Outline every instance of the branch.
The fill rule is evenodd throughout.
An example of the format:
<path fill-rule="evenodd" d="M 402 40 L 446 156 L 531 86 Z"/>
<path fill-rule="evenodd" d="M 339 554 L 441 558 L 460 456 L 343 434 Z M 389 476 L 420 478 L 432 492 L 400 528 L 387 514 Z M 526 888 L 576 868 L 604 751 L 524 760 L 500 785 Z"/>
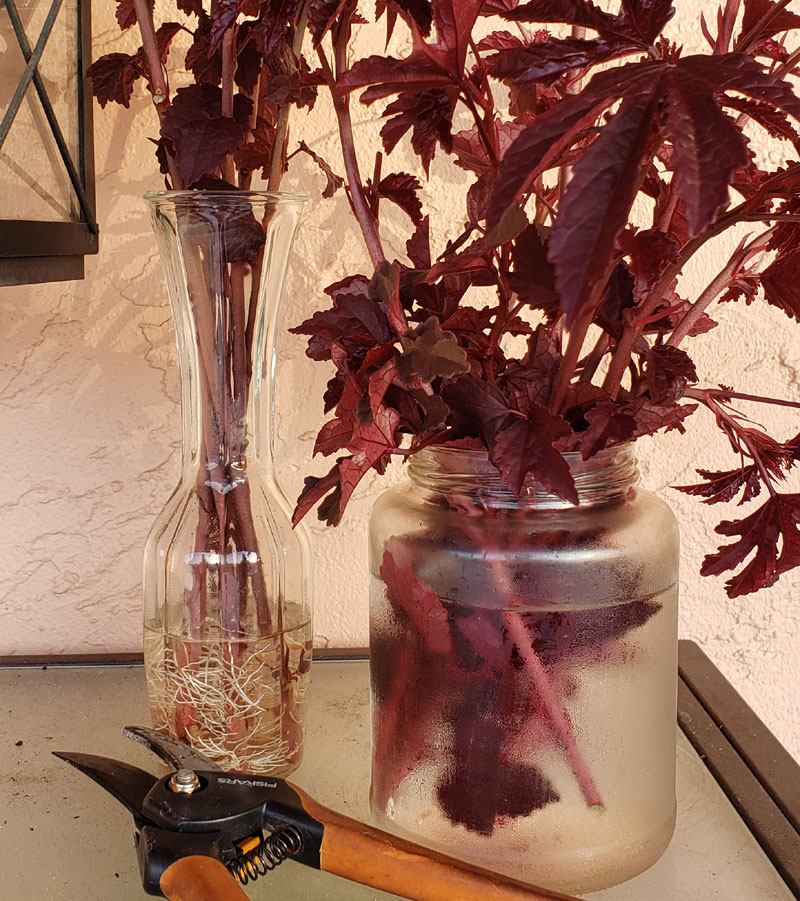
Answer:
<path fill-rule="evenodd" d="M 150 84 L 153 102 L 159 118 L 159 124 L 163 121 L 164 113 L 169 105 L 169 90 L 166 74 L 162 64 L 157 42 L 152 10 L 147 0 L 134 0 L 134 6 L 143 49 L 146 57 L 150 74 Z M 172 187 L 177 190 L 183 187 L 183 181 L 174 164 L 174 158 L 165 147 L 165 154 L 169 171 Z"/>
<path fill-rule="evenodd" d="M 152 12 L 148 0 L 134 0 L 136 16 L 142 40 L 142 46 L 147 60 L 154 103 L 161 117 L 161 105 L 169 103 L 169 90 L 158 47 Z"/>
<path fill-rule="evenodd" d="M 727 264 L 709 284 L 674 329 L 665 344 L 677 347 L 682 340 L 687 336 L 698 319 L 716 298 L 730 283 L 738 270 L 746 261 L 766 247 L 773 234 L 774 228 L 767 230 L 747 244 L 740 245 L 731 257 Z"/>
<path fill-rule="evenodd" d="M 236 68 L 236 27 L 235 23 L 223 33 L 221 45 L 221 114 L 229 118 L 233 118 L 234 98 L 234 76 Z M 234 184 L 235 174 L 233 158 L 229 154 L 221 166 L 222 177 L 230 184 Z"/>
<path fill-rule="evenodd" d="M 285 150 L 291 104 L 287 103 L 279 107 L 270 162 L 268 182 L 268 190 L 275 191 L 279 189 L 287 160 L 285 158 Z M 302 52 L 302 47 L 305 34 L 307 12 L 310 0 L 304 0 L 299 10 L 295 25 L 295 31 L 292 46 L 292 53 L 299 62 Z"/>
<path fill-rule="evenodd" d="M 336 73 L 334 74 L 322 48 L 318 46 L 318 54 L 325 78 L 330 91 L 338 123 L 343 159 L 353 211 L 361 229 L 373 266 L 376 267 L 385 260 L 377 222 L 370 209 L 361 179 L 355 147 L 349 104 L 349 95 L 340 92 L 335 81 L 347 71 L 347 47 L 351 12 L 345 12 L 333 37 Z"/>

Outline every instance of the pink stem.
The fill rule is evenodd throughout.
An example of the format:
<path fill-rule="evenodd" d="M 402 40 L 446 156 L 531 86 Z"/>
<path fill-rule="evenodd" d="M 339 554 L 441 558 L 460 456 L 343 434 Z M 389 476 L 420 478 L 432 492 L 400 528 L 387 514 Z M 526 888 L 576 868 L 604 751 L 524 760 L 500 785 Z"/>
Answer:
<path fill-rule="evenodd" d="M 509 634 L 524 662 L 539 699 L 540 706 L 567 757 L 587 804 L 600 807 L 604 805 L 590 771 L 579 749 L 571 722 L 553 686 L 549 675 L 533 647 L 519 612 L 508 610 L 503 614 Z M 487 558 L 487 571 L 494 583 L 505 607 L 520 607 L 518 599 L 514 597 L 511 588 L 512 583 L 503 566 Z M 477 529 L 465 527 L 464 532 L 480 547 L 482 537 Z M 474 501 L 464 497 L 465 503 L 474 506 Z"/>
<path fill-rule="evenodd" d="M 509 633 L 528 670 L 546 716 L 566 755 L 586 801 L 591 806 L 604 807 L 603 802 L 590 771 L 578 747 L 573 728 L 568 716 L 554 690 L 546 670 L 536 652 L 531 645 L 530 638 L 518 613 L 507 611 L 504 616 Z"/>
<path fill-rule="evenodd" d="M 349 18 L 346 14 L 341 21 L 334 39 L 336 73 L 335 76 L 321 46 L 317 49 L 323 72 L 330 91 L 338 123 L 343 158 L 352 208 L 361 229 L 372 263 L 376 267 L 385 260 L 377 222 L 367 202 L 360 174 L 353 134 L 348 94 L 340 92 L 336 84 L 336 78 L 342 76 L 347 68 L 347 41 L 349 34 Z"/>

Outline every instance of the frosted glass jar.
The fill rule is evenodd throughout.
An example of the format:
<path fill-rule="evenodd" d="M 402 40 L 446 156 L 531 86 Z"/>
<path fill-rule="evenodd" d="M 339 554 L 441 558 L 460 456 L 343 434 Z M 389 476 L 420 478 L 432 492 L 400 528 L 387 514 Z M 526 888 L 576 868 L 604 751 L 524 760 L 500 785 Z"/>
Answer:
<path fill-rule="evenodd" d="M 483 451 L 430 447 L 411 458 L 408 483 L 386 491 L 375 504 L 370 523 L 371 591 L 370 623 L 373 751 L 371 793 L 373 812 L 385 826 L 445 852 L 534 883 L 569 892 L 587 892 L 624 881 L 649 867 L 667 848 L 675 823 L 678 529 L 666 503 L 637 486 L 638 472 L 630 445 L 604 451 L 588 461 L 567 455 L 580 499 L 577 507 L 529 483 L 519 498 L 507 491 Z"/>

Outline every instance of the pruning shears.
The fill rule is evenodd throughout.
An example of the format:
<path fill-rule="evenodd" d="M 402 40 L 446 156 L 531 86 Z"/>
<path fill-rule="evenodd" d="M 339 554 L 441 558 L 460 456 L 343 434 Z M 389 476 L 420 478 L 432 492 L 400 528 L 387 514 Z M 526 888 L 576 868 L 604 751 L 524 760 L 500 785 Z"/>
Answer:
<path fill-rule="evenodd" d="M 135 842 L 144 891 L 176 901 L 248 901 L 241 886 L 270 871 L 287 858 L 405 898 L 434 901 L 575 901 L 573 897 L 543 889 L 455 860 L 325 808 L 298 787 L 281 779 L 222 770 L 218 765 L 186 745 L 148 728 L 127 727 L 122 732 L 162 758 L 172 771 L 160 778 L 129 764 L 104 757 L 80 753 L 53 752 L 104 787 L 133 814 Z"/>

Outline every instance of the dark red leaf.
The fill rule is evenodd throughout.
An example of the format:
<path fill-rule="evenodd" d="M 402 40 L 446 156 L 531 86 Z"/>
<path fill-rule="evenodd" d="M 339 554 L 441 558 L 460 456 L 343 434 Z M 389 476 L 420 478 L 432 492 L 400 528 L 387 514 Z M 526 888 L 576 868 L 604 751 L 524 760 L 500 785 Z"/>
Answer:
<path fill-rule="evenodd" d="M 203 15 L 203 0 L 177 0 L 177 6 L 179 10 L 187 14 L 193 14 L 199 17 Z"/>
<path fill-rule="evenodd" d="M 675 10 L 671 0 L 622 0 L 621 26 L 623 33 L 633 29 L 644 46 L 653 45 L 666 24 L 673 17 Z"/>
<path fill-rule="evenodd" d="M 739 503 L 745 503 L 759 494 L 761 489 L 761 481 L 758 468 L 755 464 L 750 464 L 731 471 L 712 471 L 697 469 L 696 471 L 705 481 L 696 485 L 682 486 L 673 486 L 677 490 L 691 495 L 704 497 L 702 503 L 711 504 L 730 501 L 744 488 L 743 495 Z"/>
<path fill-rule="evenodd" d="M 329 526 L 337 524 L 340 518 L 340 513 L 338 509 L 338 501 L 341 494 L 339 471 L 340 460 L 338 460 L 324 477 L 306 477 L 304 481 L 304 487 L 298 498 L 292 517 L 292 524 L 296 526 L 315 505 L 327 496 L 332 496 L 337 509 L 332 517 L 328 521 Z"/>
<path fill-rule="evenodd" d="M 362 102 L 369 103 L 386 96 L 405 92 L 416 93 L 438 87 L 453 85 L 452 76 L 436 62 L 423 53 L 415 53 L 406 60 L 376 55 L 356 60 L 350 69 L 338 80 L 337 85 L 340 89 L 348 91 L 371 86 L 362 97 Z"/>
<path fill-rule="evenodd" d="M 411 238 L 407 241 L 406 248 L 407 253 L 413 265 L 418 269 L 425 270 L 430 269 L 432 264 L 429 237 L 429 217 L 425 216 L 420 221 Z"/>
<path fill-rule="evenodd" d="M 502 16 L 508 20 L 541 23 L 563 23 L 591 29 L 602 33 L 613 32 L 619 28 L 619 18 L 603 11 L 588 0 L 535 0 L 518 6 Z"/>
<path fill-rule="evenodd" d="M 797 146 L 800 142 L 800 134 L 791 124 L 786 115 L 769 104 L 761 101 L 757 101 L 735 95 L 725 95 L 725 106 L 745 114 L 760 125 L 773 137 L 790 141 Z"/>
<path fill-rule="evenodd" d="M 387 106 L 383 114 L 388 120 L 381 130 L 381 135 L 385 149 L 389 154 L 408 130 L 412 130 L 411 145 L 415 152 L 420 158 L 424 169 L 427 174 L 438 143 L 448 153 L 452 148 L 452 118 L 457 100 L 457 92 L 453 90 L 442 90 L 437 89 L 414 93 L 404 93 Z"/>
<path fill-rule="evenodd" d="M 226 30 L 233 25 L 247 0 L 218 0 L 211 6 L 211 22 L 210 45 L 212 50 L 219 45 Z"/>
<path fill-rule="evenodd" d="M 481 16 L 502 15 L 516 8 L 519 4 L 521 0 L 486 0 L 481 10 Z"/>
<path fill-rule="evenodd" d="M 488 448 L 499 432 L 511 425 L 518 416 L 510 408 L 502 393 L 496 386 L 473 375 L 466 375 L 444 386 L 442 395 L 452 412 L 451 421 L 457 436 L 483 436 Z"/>
<path fill-rule="evenodd" d="M 734 598 L 772 585 L 780 575 L 800 564 L 800 532 L 797 527 L 800 522 L 800 494 L 774 494 L 754 513 L 739 521 L 723 521 L 715 529 L 719 534 L 739 538 L 732 544 L 721 546 L 716 553 L 706 556 L 701 569 L 702 575 L 717 575 L 734 569 L 746 560 L 751 553 L 755 552 L 753 559 L 740 571 L 725 583 L 728 596 Z"/>
<path fill-rule="evenodd" d="M 632 437 L 637 438 L 653 434 L 659 431 L 669 431 L 673 429 L 683 430 L 682 422 L 698 409 L 698 404 L 679 404 L 672 402 L 661 403 L 652 401 L 644 396 L 630 403 L 625 407 L 632 415 L 635 425 Z"/>
<path fill-rule="evenodd" d="M 135 8 L 134 0 L 117 0 L 116 18 L 119 25 L 122 30 L 126 30 L 137 23 L 137 18 Z M 154 0 L 150 0 L 150 7 L 153 7 Z"/>
<path fill-rule="evenodd" d="M 322 478 L 306 478 L 304 488 L 297 502 L 292 521 L 296 524 L 319 502 L 318 517 L 331 525 L 338 525 L 355 488 L 366 473 L 373 467 L 380 468 L 386 455 L 396 448 L 395 432 L 399 422 L 399 415 L 396 410 L 380 406 L 368 424 L 356 426 L 348 444 L 352 456 L 339 458 L 327 475 Z M 326 436 L 325 440 L 332 440 L 332 436 Z"/>
<path fill-rule="evenodd" d="M 314 456 L 319 453 L 328 456 L 348 446 L 353 437 L 354 427 L 354 422 L 336 417 L 324 424 L 317 435 L 313 451 Z"/>
<path fill-rule="evenodd" d="M 221 115 L 221 90 L 216 86 L 205 84 L 188 86 L 177 90 L 174 100 L 164 115 L 161 132 L 162 136 L 171 142 L 175 148 L 175 164 L 185 184 L 190 187 L 205 175 L 212 175 L 225 158 L 241 147 L 246 130 L 241 121 L 247 121 L 252 103 L 242 95 L 236 94 L 234 106 L 235 118 Z"/>
<path fill-rule="evenodd" d="M 390 264 L 384 260 L 376 269 L 370 284 L 370 292 L 373 297 L 382 304 L 388 316 L 389 322 L 396 335 L 403 335 L 407 331 L 408 325 L 405 313 L 400 301 L 400 267 L 397 262 Z"/>
<path fill-rule="evenodd" d="M 537 83 L 550 84 L 572 69 L 588 67 L 615 58 L 623 53 L 630 52 L 630 48 L 619 46 L 595 39 L 570 37 L 551 39 L 519 47 L 502 50 L 486 58 L 487 69 L 495 78 L 512 83 L 517 87 Z"/>
<path fill-rule="evenodd" d="M 636 422 L 632 414 L 621 405 L 617 405 L 610 401 L 606 401 L 597 404 L 584 415 L 589 427 L 578 436 L 578 446 L 583 459 L 588 459 L 607 447 L 614 446 L 631 440 L 634 436 L 636 429 Z"/>
<path fill-rule="evenodd" d="M 470 187 L 467 193 L 467 213 L 470 224 L 477 224 L 485 219 L 493 187 L 493 179 L 491 173 L 487 172 L 479 177 Z"/>
<path fill-rule="evenodd" d="M 136 64 L 136 57 L 123 53 L 112 53 L 101 57 L 92 64 L 87 71 L 87 75 L 91 82 L 92 92 L 102 107 L 113 101 L 129 109 L 134 83 L 143 74 Z"/>
<path fill-rule="evenodd" d="M 412 627 L 424 643 L 429 653 L 437 654 L 448 657 L 454 652 L 447 610 L 434 590 L 419 579 L 412 566 L 408 549 L 399 538 L 391 538 L 387 541 L 380 569 L 380 576 L 386 587 L 387 594 L 396 612 L 401 613 L 408 626 Z"/>
<path fill-rule="evenodd" d="M 619 239 L 619 247 L 622 253 L 630 258 L 628 269 L 633 277 L 635 294 L 640 297 L 649 292 L 666 267 L 677 260 L 678 252 L 678 245 L 670 235 L 657 229 L 651 229 L 633 233 L 627 230 L 621 233 Z"/>
<path fill-rule="evenodd" d="M 397 371 L 401 379 L 408 385 L 418 382 L 429 385 L 437 378 L 451 379 L 471 371 L 466 352 L 461 348 L 452 332 L 442 331 L 438 320 L 432 316 L 411 332 L 401 338 L 402 354 L 397 361 Z"/>
<path fill-rule="evenodd" d="M 211 50 L 211 18 L 204 14 L 195 30 L 193 42 L 186 54 L 185 61 L 185 67 L 194 74 L 195 81 L 199 84 L 210 84 L 219 85 L 221 81 L 221 57 L 219 49 Z"/>
<path fill-rule="evenodd" d="M 628 65 L 596 74 L 579 95 L 571 96 L 536 118 L 509 147 L 501 163 L 498 177 L 487 214 L 487 224 L 494 225 L 536 177 L 556 163 L 559 157 L 572 143 L 599 115 L 619 98 L 625 96 L 629 98 L 652 95 L 656 90 L 664 68 L 664 63 L 652 62 Z"/>
<path fill-rule="evenodd" d="M 373 418 L 378 415 L 386 397 L 388 391 L 395 381 L 398 373 L 393 354 L 386 362 L 370 375 L 367 394 L 371 414 Z"/>
<path fill-rule="evenodd" d="M 381 304 L 377 303 L 364 291 L 357 288 L 354 292 L 337 291 L 334 296 L 333 307 L 328 310 L 319 310 L 300 325 L 289 329 L 292 333 L 316 336 L 330 341 L 348 339 L 367 347 L 388 342 L 393 336 L 385 310 Z"/>
<path fill-rule="evenodd" d="M 348 0 L 312 0 L 308 9 L 308 23 L 315 48 L 319 45 L 325 35 L 329 31 L 344 8 Z"/>
<path fill-rule="evenodd" d="M 341 516 L 355 488 L 363 477 L 372 467 L 377 465 L 385 455 L 396 449 L 397 443 L 395 432 L 399 423 L 399 415 L 395 409 L 382 407 L 374 415 L 371 423 L 364 426 L 357 426 L 348 448 L 353 456 L 343 459 L 339 465 L 341 488 L 341 495 L 339 510 Z"/>
<path fill-rule="evenodd" d="M 515 760 L 506 747 L 505 740 L 512 728 L 502 702 L 487 705 L 484 695 L 491 697 L 504 692 L 503 687 L 494 685 L 488 692 L 471 692 L 465 695 L 465 699 L 453 712 L 452 740 L 453 744 L 453 763 L 446 767 L 437 788 L 437 797 L 442 809 L 451 822 L 483 835 L 491 836 L 497 825 L 512 818 L 530 815 L 534 811 L 561 800 L 551 782 L 541 771 L 527 763 Z M 507 704 L 519 717 L 520 702 Z M 515 669 L 505 666 L 504 672 L 515 673 Z M 481 785 L 481 792 L 475 792 L 474 785 Z"/>
<path fill-rule="evenodd" d="M 281 41 L 286 37 L 288 27 L 294 23 L 294 18 L 297 11 L 299 0 L 271 0 L 259 23 L 257 30 L 262 55 L 266 57 L 276 49 Z"/>
<path fill-rule="evenodd" d="M 490 51 L 519 49 L 524 46 L 523 42 L 519 36 L 507 31 L 496 31 L 478 41 L 477 48 L 482 53 Z"/>
<path fill-rule="evenodd" d="M 546 490 L 574 504 L 578 504 L 578 496 L 568 465 L 560 453 L 553 448 L 553 443 L 571 433 L 570 427 L 561 416 L 554 415 L 541 406 L 533 405 L 524 419 L 516 419 L 508 426 L 497 433 L 489 448 L 490 459 L 500 472 L 504 482 L 511 491 L 519 496 L 529 475 Z"/>
<path fill-rule="evenodd" d="M 705 90 L 710 92 L 729 91 L 737 91 L 755 100 L 763 101 L 792 115 L 796 120 L 800 120 L 800 100 L 786 81 L 766 71 L 763 65 L 742 53 L 730 53 L 716 56 L 701 55 L 682 57 L 676 68 L 705 84 Z M 726 101 L 723 95 L 722 102 Z"/>
<path fill-rule="evenodd" d="M 516 292 L 520 300 L 528 304 L 533 308 L 548 311 L 555 311 L 558 301 L 555 285 L 553 268 L 546 256 L 546 248 L 539 232 L 539 227 L 531 224 L 516 238 L 511 251 L 512 272 L 507 277 L 509 286 Z"/>
<path fill-rule="evenodd" d="M 395 7 L 403 14 L 407 21 L 412 21 L 423 35 L 428 35 L 430 31 L 433 17 L 431 4 L 430 0 L 388 0 L 388 5 Z"/>
<path fill-rule="evenodd" d="M 237 54 L 234 78 L 235 84 L 247 94 L 252 96 L 258 84 L 262 69 L 263 60 L 257 45 L 255 34 L 255 25 L 249 20 L 240 25 L 237 32 Z"/>
<path fill-rule="evenodd" d="M 600 303 L 598 285 L 602 286 L 610 273 L 614 248 L 618 235 L 625 226 L 643 174 L 650 134 L 654 120 L 657 102 L 647 99 L 624 99 L 620 108 L 585 152 L 574 168 L 573 175 L 564 194 L 550 238 L 548 255 L 554 267 L 556 284 L 568 322 L 572 323 L 581 317 L 595 314 L 586 305 Z"/>
<path fill-rule="evenodd" d="M 452 152 L 456 158 L 456 166 L 480 175 L 488 175 L 492 173 L 493 162 L 490 158 L 484 141 L 477 126 L 473 126 L 471 129 L 458 132 L 453 137 Z M 497 145 L 496 149 L 498 158 L 502 160 L 507 150 L 525 128 L 520 123 L 505 121 L 495 120 L 494 129 Z"/>
<path fill-rule="evenodd" d="M 683 203 L 691 234 L 697 234 L 713 220 L 718 210 L 728 202 L 728 188 L 736 171 L 750 162 L 745 138 L 733 121 L 721 110 L 712 88 L 708 83 L 699 82 L 693 73 L 681 66 L 675 66 L 668 75 L 667 110 L 667 122 L 673 141 L 673 156 L 675 187 Z"/>
<path fill-rule="evenodd" d="M 234 153 L 234 158 L 236 165 L 241 172 L 253 172 L 260 168 L 266 169 L 270 164 L 275 135 L 275 130 L 260 120 L 255 129 L 250 132 L 246 142 L 239 150 Z"/>
<path fill-rule="evenodd" d="M 427 54 L 446 60 L 446 68 L 458 78 L 464 69 L 473 28 L 480 12 L 484 0 L 436 0 L 432 5 L 433 22 L 438 39 L 436 45 L 425 45 Z"/>
<path fill-rule="evenodd" d="M 779 256 L 760 274 L 761 282 L 766 300 L 794 319 L 800 322 L 800 251 L 783 256 Z"/>
<path fill-rule="evenodd" d="M 422 205 L 417 195 L 422 186 L 416 177 L 407 173 L 400 172 L 388 175 L 381 180 L 376 189 L 378 195 L 391 201 L 407 213 L 411 220 L 416 225 L 422 221 Z"/>
<path fill-rule="evenodd" d="M 655 403 L 674 402 L 680 399 L 683 395 L 687 384 L 697 382 L 697 374 L 695 366 L 688 354 L 682 349 L 668 345 L 655 345 L 648 351 L 645 363 L 645 372 L 650 397 Z"/>
<path fill-rule="evenodd" d="M 777 9 L 777 4 L 772 0 L 744 0 L 744 10 L 740 34 L 735 45 L 736 50 L 746 51 L 756 47 L 769 38 L 782 32 L 800 27 L 800 16 L 787 9 Z"/>
<path fill-rule="evenodd" d="M 697 409 L 697 404 L 656 403 L 645 397 L 641 397 L 627 402 L 602 401 L 587 412 L 585 417 L 590 426 L 579 435 L 579 447 L 583 458 L 587 459 L 602 449 L 661 431 L 668 431 L 675 428 L 682 429 L 682 422 Z"/>

